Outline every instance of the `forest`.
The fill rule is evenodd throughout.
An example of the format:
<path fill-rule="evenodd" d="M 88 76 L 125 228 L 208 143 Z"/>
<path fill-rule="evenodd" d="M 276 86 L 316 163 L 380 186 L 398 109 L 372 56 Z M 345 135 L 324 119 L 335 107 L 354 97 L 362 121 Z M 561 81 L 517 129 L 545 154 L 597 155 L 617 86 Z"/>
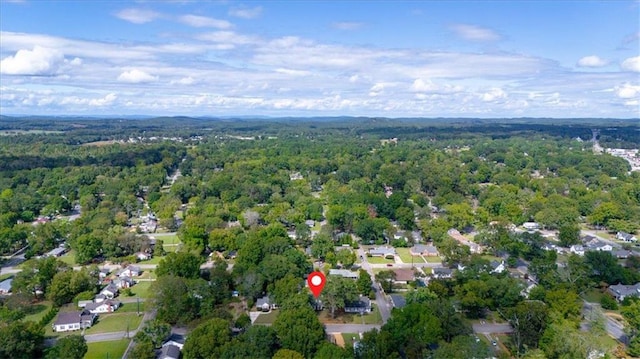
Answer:
<path fill-rule="evenodd" d="M 152 253 L 159 258 L 148 304 L 158 313 L 134 338 L 135 346 L 128 358 L 153 358 L 170 326 L 188 327 L 189 333 L 181 355 L 186 358 L 469 358 L 474 357 L 565 358 L 640 356 L 640 298 L 631 296 L 618 303 L 606 292 L 609 285 L 640 283 L 640 258 L 633 255 L 622 261 L 606 251 L 587 252 L 582 256 L 543 249 L 551 244 L 567 248 L 581 244 L 582 231 L 600 231 L 613 239 L 619 231 L 637 235 L 640 225 L 640 172 L 631 172 L 627 160 L 593 150 L 592 135 L 597 130 L 600 147 L 640 149 L 640 127 L 633 121 L 599 119 L 556 121 L 541 119 L 488 120 L 341 118 L 313 119 L 256 119 L 166 118 L 134 119 L 32 118 L 0 118 L 0 255 L 9 256 L 24 248 L 25 261 L 13 279 L 13 295 L 0 299 L 0 357 L 58 357 L 64 345 L 76 345 L 62 340 L 49 349 L 44 346 L 44 324 L 26 320 L 32 306 L 47 299 L 59 307 L 97 293 L 97 272 L 104 263 L 136 263 L 135 255 L 152 247 L 151 234 L 130 229 L 143 215 L 154 215 L 161 230 L 177 234 L 181 245 L 169 254 L 156 242 Z M 357 282 L 331 277 L 321 298 L 332 316 L 343 314 L 347 303 L 363 296 L 375 299 L 378 281 L 386 293 L 397 291 L 406 299 L 407 306 L 393 309 L 387 323 L 364 333 L 357 345 L 341 347 L 326 340 L 326 331 L 303 279 L 320 264 L 321 268 L 361 269 Z M 392 284 L 394 271 L 381 270 L 372 277 L 362 269 L 356 250 L 381 245 L 406 248 L 426 243 L 437 247 L 444 267 L 454 269 L 453 277 L 417 280 L 399 291 Z M 496 316 L 513 328 L 498 352 L 475 335 L 473 324 Z M 251 323 L 247 309 L 268 293 L 278 304 L 278 317 L 269 327 Z M 605 310 L 615 311 L 626 323 L 627 343 L 606 344 Z M 525 293 L 527 280 L 491 270 L 492 259 L 503 259 L 511 270 L 525 263 L 537 285 Z M 602 309 L 586 324 L 582 299 L 594 292 L 599 294 Z M 485 248 L 484 256 L 473 252 L 448 235 L 453 228 Z M 42 256 L 63 243 L 73 252 L 73 264 Z M 526 222 L 536 222 L 544 233 L 556 233 L 552 240 L 538 232 L 512 231 Z M 638 250 L 633 244 L 623 244 L 624 250 Z"/>

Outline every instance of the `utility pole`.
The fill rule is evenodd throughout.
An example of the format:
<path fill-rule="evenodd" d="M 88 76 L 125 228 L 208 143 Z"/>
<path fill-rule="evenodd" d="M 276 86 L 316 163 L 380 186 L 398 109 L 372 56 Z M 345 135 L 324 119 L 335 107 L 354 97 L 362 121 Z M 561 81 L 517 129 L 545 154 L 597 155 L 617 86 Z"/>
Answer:
<path fill-rule="evenodd" d="M 141 298 L 137 297 L 137 315 L 140 316 L 140 299 Z"/>

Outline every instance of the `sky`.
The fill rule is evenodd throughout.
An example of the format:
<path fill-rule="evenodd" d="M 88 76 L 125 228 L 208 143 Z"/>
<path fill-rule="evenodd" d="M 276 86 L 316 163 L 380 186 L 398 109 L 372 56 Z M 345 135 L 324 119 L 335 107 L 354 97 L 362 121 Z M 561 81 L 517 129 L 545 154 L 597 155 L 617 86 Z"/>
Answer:
<path fill-rule="evenodd" d="M 294 1 L 128 1 L 0 0 L 0 115 L 56 115 L 317 116 L 438 117 L 504 118 L 509 117 L 589 117 L 640 118 L 640 0 L 578 1 L 510 0 L 479 1 Z"/>

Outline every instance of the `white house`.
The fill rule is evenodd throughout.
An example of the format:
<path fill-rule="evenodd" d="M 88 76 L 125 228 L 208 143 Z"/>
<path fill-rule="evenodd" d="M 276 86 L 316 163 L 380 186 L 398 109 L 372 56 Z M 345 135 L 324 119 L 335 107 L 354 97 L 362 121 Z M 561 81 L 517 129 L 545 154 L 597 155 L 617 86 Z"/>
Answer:
<path fill-rule="evenodd" d="M 128 277 L 133 277 L 138 276 L 140 275 L 142 271 L 141 271 L 140 267 L 129 265 L 127 268 L 117 271 L 117 275 L 121 278 Z"/>
<path fill-rule="evenodd" d="M 576 254 L 580 256 L 583 256 L 585 252 L 585 250 L 583 246 L 581 245 L 572 245 L 570 248 L 570 252 Z"/>
<path fill-rule="evenodd" d="M 62 332 L 69 331 L 80 330 L 84 328 L 90 328 L 95 321 L 97 315 L 85 310 L 81 312 L 59 312 L 57 320 L 52 324 L 54 332 Z"/>
<path fill-rule="evenodd" d="M 140 261 L 145 261 L 151 259 L 151 254 L 143 252 L 140 252 L 136 253 L 136 258 Z"/>
<path fill-rule="evenodd" d="M 115 284 L 111 283 L 101 290 L 100 294 L 104 295 L 107 299 L 112 299 L 118 295 L 119 294 L 119 290 Z"/>
<path fill-rule="evenodd" d="M 503 273 L 506 268 L 504 260 L 500 262 L 498 262 L 494 260 L 490 263 L 491 269 L 492 267 L 491 273 Z"/>
<path fill-rule="evenodd" d="M 131 278 L 127 277 L 123 277 L 121 278 L 117 278 L 112 281 L 113 284 L 119 289 L 129 288 L 133 286 L 135 282 Z"/>
<path fill-rule="evenodd" d="M 534 222 L 526 222 L 522 224 L 523 228 L 529 231 L 536 230 L 540 229 L 540 225 L 538 223 Z"/>
<path fill-rule="evenodd" d="M 90 303 L 85 306 L 85 310 L 87 310 L 91 313 L 95 314 L 102 313 L 109 313 L 113 312 L 118 309 L 121 305 L 120 301 L 111 300 L 107 300 L 100 303 Z"/>
<path fill-rule="evenodd" d="M 385 258 L 385 257 L 389 256 L 394 257 L 396 254 L 395 248 L 391 247 L 385 247 L 387 246 L 383 247 L 379 247 L 373 248 L 369 250 L 369 254 L 372 256 L 376 256 Z"/>
<path fill-rule="evenodd" d="M 330 269 L 329 274 L 329 275 L 334 276 L 340 276 L 344 278 L 353 279 L 358 279 L 359 275 L 359 273 L 358 272 L 354 272 L 350 270 L 340 269 Z"/>
<path fill-rule="evenodd" d="M 637 242 L 637 238 L 631 234 L 624 232 L 618 232 L 616 235 L 616 239 L 626 242 Z"/>
<path fill-rule="evenodd" d="M 261 311 L 266 312 L 270 311 L 272 309 L 277 309 L 277 305 L 273 302 L 269 296 L 265 296 L 256 300 L 256 308 Z"/>
<path fill-rule="evenodd" d="M 12 285 L 13 277 L 11 277 L 0 282 L 0 294 L 4 295 L 9 294 L 11 293 L 11 289 Z"/>

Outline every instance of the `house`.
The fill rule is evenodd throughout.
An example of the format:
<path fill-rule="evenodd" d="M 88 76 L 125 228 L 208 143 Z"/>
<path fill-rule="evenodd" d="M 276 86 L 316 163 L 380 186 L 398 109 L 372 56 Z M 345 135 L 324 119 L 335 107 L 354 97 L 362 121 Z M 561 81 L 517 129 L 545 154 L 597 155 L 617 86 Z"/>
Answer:
<path fill-rule="evenodd" d="M 111 283 L 112 283 L 119 289 L 123 289 L 132 287 L 135 283 L 134 280 L 128 277 L 121 277 L 123 278 L 118 278 L 114 279 Z"/>
<path fill-rule="evenodd" d="M 63 254 L 67 252 L 67 249 L 62 245 L 50 251 L 43 255 L 43 257 L 59 257 L 63 255 Z"/>
<path fill-rule="evenodd" d="M 410 248 L 410 254 L 414 256 L 420 256 L 418 255 L 429 256 L 439 256 L 439 252 L 438 250 L 435 246 L 429 245 L 417 244 Z"/>
<path fill-rule="evenodd" d="M 624 232 L 618 232 L 616 235 L 616 239 L 626 242 L 637 242 L 637 238 L 631 234 Z"/>
<path fill-rule="evenodd" d="M 315 221 L 313 220 L 306 220 L 305 223 L 309 228 L 313 228 L 315 225 Z"/>
<path fill-rule="evenodd" d="M 396 294 L 391 294 L 390 297 L 391 303 L 394 308 L 403 308 L 405 305 L 406 307 L 406 299 L 402 295 Z"/>
<path fill-rule="evenodd" d="M 593 251 L 609 251 L 609 252 L 613 250 L 613 247 L 609 244 L 598 241 L 594 242 L 593 241 L 588 244 L 587 243 L 586 249 Z"/>
<path fill-rule="evenodd" d="M 411 281 L 415 280 L 415 274 L 413 270 L 411 269 L 396 269 L 394 270 L 395 276 L 394 283 L 399 284 L 406 284 Z"/>
<path fill-rule="evenodd" d="M 368 313 L 372 310 L 371 306 L 371 302 L 368 297 L 361 296 L 355 301 L 349 302 L 345 302 L 344 312 L 348 313 Z"/>
<path fill-rule="evenodd" d="M 491 261 L 490 265 L 492 269 L 490 272 L 491 273 L 502 273 L 506 268 L 504 260 L 500 262 L 494 260 L 492 261 Z"/>
<path fill-rule="evenodd" d="M 179 347 L 175 345 L 170 344 L 168 345 L 163 345 L 159 359 L 179 359 L 181 355 L 181 352 Z"/>
<path fill-rule="evenodd" d="M 570 248 L 570 253 L 576 254 L 580 256 L 584 256 L 585 250 L 583 246 L 581 245 L 572 245 Z"/>
<path fill-rule="evenodd" d="M 629 250 L 615 250 L 617 251 L 612 251 L 612 255 L 616 257 L 618 259 L 626 259 L 634 255 L 634 252 L 633 252 Z"/>
<path fill-rule="evenodd" d="M 141 268 L 137 266 L 130 265 L 125 268 L 119 270 L 115 273 L 121 278 L 126 277 L 131 277 L 138 276 L 142 273 Z"/>
<path fill-rule="evenodd" d="M 529 231 L 537 230 L 540 229 L 540 225 L 538 223 L 534 222 L 526 222 L 522 224 L 523 228 Z"/>
<path fill-rule="evenodd" d="M 358 279 L 359 275 L 359 273 L 358 272 L 354 272 L 350 270 L 340 269 L 330 269 L 329 274 L 330 275 L 336 276 L 340 276 L 344 278 L 353 279 Z"/>
<path fill-rule="evenodd" d="M 182 335 L 173 333 L 170 336 L 163 345 L 164 348 L 164 346 L 173 345 L 181 349 L 183 348 L 185 341 L 185 337 Z"/>
<path fill-rule="evenodd" d="M 433 268 L 432 273 L 433 277 L 437 279 L 441 279 L 452 278 L 453 273 L 452 269 L 443 267 L 435 267 L 437 268 Z"/>
<path fill-rule="evenodd" d="M 7 295 L 11 293 L 11 289 L 13 280 L 13 277 L 11 277 L 0 282 L 0 295 Z"/>
<path fill-rule="evenodd" d="M 385 258 L 389 256 L 394 257 L 395 257 L 396 253 L 395 248 L 391 247 L 383 246 L 385 247 L 379 247 L 373 248 L 369 250 L 369 254 L 374 257 L 381 257 Z"/>
<path fill-rule="evenodd" d="M 144 252 L 140 252 L 136 253 L 136 258 L 140 261 L 145 261 L 151 259 L 151 254 Z"/>
<path fill-rule="evenodd" d="M 457 230 L 452 228 L 447 231 L 447 234 L 452 238 L 459 242 L 460 244 L 465 245 L 469 247 L 471 253 L 482 253 L 483 251 L 483 247 L 476 243 L 470 241 L 466 238 Z"/>
<path fill-rule="evenodd" d="M 101 290 L 100 294 L 104 295 L 107 299 L 112 299 L 118 295 L 119 294 L 119 290 L 117 286 L 113 283 L 111 283 Z"/>
<path fill-rule="evenodd" d="M 78 307 L 81 308 L 85 308 L 86 306 L 86 305 L 94 303 L 94 301 L 92 300 L 82 300 L 78 301 Z"/>
<path fill-rule="evenodd" d="M 90 303 L 85 306 L 85 310 L 87 310 L 91 313 L 97 314 L 100 313 L 109 313 L 113 312 L 118 309 L 122 304 L 118 301 L 112 300 L 107 300 L 100 303 Z"/>
<path fill-rule="evenodd" d="M 100 303 L 108 299 L 107 296 L 101 293 L 97 295 L 96 295 L 93 302 Z"/>
<path fill-rule="evenodd" d="M 61 332 L 79 330 L 86 328 L 90 328 L 93 324 L 97 316 L 96 314 L 91 313 L 86 310 L 79 312 L 60 312 L 56 320 L 52 325 L 54 332 Z"/>
<path fill-rule="evenodd" d="M 106 279 L 109 275 L 111 271 L 106 267 L 104 267 L 100 269 L 98 273 L 99 279 L 102 280 Z"/>
<path fill-rule="evenodd" d="M 615 299 L 619 301 L 623 301 L 627 297 L 633 296 L 640 297 L 640 282 L 633 285 L 621 285 L 623 284 L 613 285 L 609 286 L 608 291 Z"/>
<path fill-rule="evenodd" d="M 264 312 L 268 312 L 273 309 L 277 309 L 277 305 L 273 302 L 269 296 L 265 296 L 256 300 L 256 308 Z"/>

